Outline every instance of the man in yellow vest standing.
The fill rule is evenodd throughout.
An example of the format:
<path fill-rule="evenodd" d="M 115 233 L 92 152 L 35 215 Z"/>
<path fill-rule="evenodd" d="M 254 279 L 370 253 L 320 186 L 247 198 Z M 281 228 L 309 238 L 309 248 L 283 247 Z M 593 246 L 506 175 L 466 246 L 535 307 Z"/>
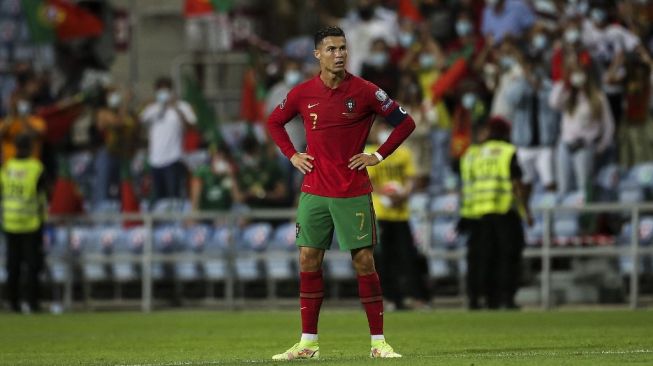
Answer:
<path fill-rule="evenodd" d="M 21 278 L 21 266 L 25 263 L 27 271 L 27 284 L 25 296 L 31 312 L 40 312 L 39 295 L 40 282 L 38 277 L 43 265 L 42 236 L 42 225 L 44 217 L 45 196 L 43 186 L 43 166 L 40 161 L 30 156 L 34 142 L 31 134 L 19 134 L 15 139 L 17 153 L 15 157 L 6 161 L 2 167 L 0 174 L 0 186 L 2 193 L 2 222 L 7 244 L 7 293 L 11 308 L 15 312 L 21 312 L 19 287 Z"/>
<path fill-rule="evenodd" d="M 457 225 L 456 230 L 467 237 L 466 247 L 467 273 L 466 281 L 468 302 L 467 306 L 471 310 L 476 310 L 481 308 L 480 300 L 483 296 L 481 290 L 483 287 L 483 263 L 479 246 L 483 243 L 479 239 L 479 232 L 480 218 L 474 210 L 472 170 L 473 161 L 478 153 L 480 144 L 483 141 L 479 138 L 476 143 L 470 145 L 461 157 L 459 167 L 462 186 L 461 189 L 461 201 L 459 212 L 460 218 Z"/>
<path fill-rule="evenodd" d="M 520 213 L 530 226 L 533 222 L 521 181 L 522 173 L 516 158 L 516 148 L 508 142 L 510 137 L 510 125 L 504 119 L 495 117 L 488 122 L 488 140 L 481 144 L 471 164 L 471 176 L 474 214 L 480 217 L 478 250 L 483 262 L 481 276 L 484 280 L 487 303 L 487 307 L 491 309 L 503 308 L 508 309 L 517 309 L 514 299 L 519 283 L 522 251 L 525 245 L 524 233 Z"/>

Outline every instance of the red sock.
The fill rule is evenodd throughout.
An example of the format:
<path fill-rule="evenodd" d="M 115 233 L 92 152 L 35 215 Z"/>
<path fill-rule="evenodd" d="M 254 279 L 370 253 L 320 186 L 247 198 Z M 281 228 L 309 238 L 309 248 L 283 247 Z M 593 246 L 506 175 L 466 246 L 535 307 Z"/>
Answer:
<path fill-rule="evenodd" d="M 300 272 L 300 308 L 302 323 L 302 333 L 313 334 L 317 334 L 317 328 L 320 310 L 324 295 L 324 286 L 323 282 L 322 271 L 320 270 L 316 272 Z"/>
<path fill-rule="evenodd" d="M 377 272 L 368 275 L 358 276 L 359 294 L 360 300 L 364 307 L 368 320 L 371 335 L 383 335 L 383 303 L 382 292 L 379 278 Z"/>

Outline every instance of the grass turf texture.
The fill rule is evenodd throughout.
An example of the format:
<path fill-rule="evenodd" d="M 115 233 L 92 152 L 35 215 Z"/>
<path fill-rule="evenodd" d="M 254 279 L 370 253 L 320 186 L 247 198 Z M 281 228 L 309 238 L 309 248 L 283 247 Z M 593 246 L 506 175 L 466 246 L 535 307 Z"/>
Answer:
<path fill-rule="evenodd" d="M 402 313 L 387 313 L 385 317 L 387 340 L 405 358 L 398 360 L 370 360 L 368 356 L 370 343 L 364 311 L 331 310 L 327 308 L 321 315 L 320 328 L 321 365 L 359 365 L 377 363 L 401 365 L 653 365 L 653 311 L 572 311 L 546 312 L 479 312 L 441 311 Z M 269 360 L 273 354 L 282 352 L 299 339 L 299 313 L 290 311 L 248 312 L 158 312 L 146 315 L 138 313 L 89 313 L 25 316 L 0 314 L 0 365 L 224 365 L 279 364 Z"/>

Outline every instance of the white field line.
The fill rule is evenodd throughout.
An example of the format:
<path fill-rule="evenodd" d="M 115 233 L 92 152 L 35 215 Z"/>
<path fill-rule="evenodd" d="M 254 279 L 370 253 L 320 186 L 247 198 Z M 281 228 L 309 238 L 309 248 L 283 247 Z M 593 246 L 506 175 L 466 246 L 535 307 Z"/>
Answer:
<path fill-rule="evenodd" d="M 606 350 L 567 352 L 545 351 L 526 351 L 504 352 L 496 352 L 486 351 L 480 352 L 450 353 L 439 355 L 415 355 L 414 358 L 473 358 L 477 357 L 490 358 L 515 358 L 538 357 L 582 356 L 603 355 L 624 355 L 647 354 L 653 354 L 653 350 L 647 349 L 637 349 L 635 350 Z M 184 366 L 207 365 L 246 364 L 252 364 L 273 362 L 272 360 L 263 359 L 259 360 L 237 360 L 203 361 L 185 361 L 157 363 L 133 364 L 120 364 L 115 366 Z M 321 361 L 328 361 L 328 358 Z M 333 362 L 338 359 L 332 359 Z"/>

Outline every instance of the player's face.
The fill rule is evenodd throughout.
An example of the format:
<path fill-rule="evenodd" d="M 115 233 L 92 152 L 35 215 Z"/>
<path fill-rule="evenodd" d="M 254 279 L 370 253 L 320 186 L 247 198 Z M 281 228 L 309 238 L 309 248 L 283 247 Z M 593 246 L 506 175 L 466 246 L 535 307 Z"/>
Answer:
<path fill-rule="evenodd" d="M 347 58 L 347 52 L 346 41 L 344 37 L 337 37 L 331 36 L 323 39 L 315 51 L 315 57 L 319 60 L 321 69 L 333 73 L 344 72 Z"/>

